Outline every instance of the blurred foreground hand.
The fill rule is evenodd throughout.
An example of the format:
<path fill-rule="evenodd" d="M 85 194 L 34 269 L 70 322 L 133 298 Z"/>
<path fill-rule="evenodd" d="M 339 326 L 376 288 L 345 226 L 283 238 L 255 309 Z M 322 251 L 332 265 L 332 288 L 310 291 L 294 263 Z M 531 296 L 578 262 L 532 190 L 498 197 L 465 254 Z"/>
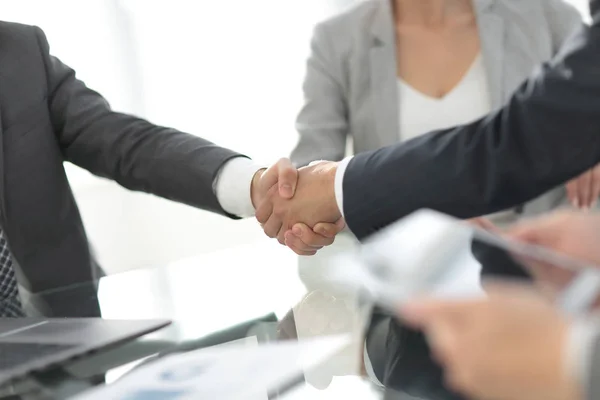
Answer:
<path fill-rule="evenodd" d="M 565 355 L 569 332 L 569 322 L 542 297 L 533 288 L 508 284 L 498 284 L 488 287 L 489 298 L 466 301 L 441 301 L 426 299 L 408 304 L 400 310 L 400 315 L 408 324 L 425 332 L 435 357 L 444 366 L 446 383 L 456 391 L 474 399 L 489 400 L 582 400 L 582 394 L 579 385 L 568 371 Z"/>
<path fill-rule="evenodd" d="M 600 214 L 575 211 L 559 211 L 549 215 L 523 222 L 510 229 L 506 233 L 510 238 L 527 243 L 546 247 L 552 250 L 583 261 L 589 262 L 591 267 L 595 265 L 600 266 Z M 530 259 L 520 259 L 538 283 L 553 293 L 560 291 L 571 281 L 576 272 L 549 264 Z"/>
<path fill-rule="evenodd" d="M 566 189 L 567 195 L 573 207 L 577 209 L 588 210 L 594 208 L 600 195 L 600 164 L 599 164 L 575 178 L 569 181 L 566 185 Z"/>

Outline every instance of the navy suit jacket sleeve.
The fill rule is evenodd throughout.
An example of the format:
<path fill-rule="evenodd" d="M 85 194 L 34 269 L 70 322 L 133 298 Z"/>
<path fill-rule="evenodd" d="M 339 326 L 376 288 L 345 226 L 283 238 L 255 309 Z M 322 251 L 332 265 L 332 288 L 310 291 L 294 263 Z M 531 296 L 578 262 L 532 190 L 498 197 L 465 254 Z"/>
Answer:
<path fill-rule="evenodd" d="M 348 165 L 343 180 L 344 214 L 349 227 L 360 239 L 420 208 L 429 208 L 462 218 L 466 218 L 483 215 L 509 208 L 530 200 L 592 167 L 600 161 L 600 23 L 599 12 L 591 26 L 583 26 L 566 44 L 552 62 L 543 66 L 519 88 L 503 109 L 471 124 L 457 128 L 434 132 L 403 143 L 356 155 Z"/>

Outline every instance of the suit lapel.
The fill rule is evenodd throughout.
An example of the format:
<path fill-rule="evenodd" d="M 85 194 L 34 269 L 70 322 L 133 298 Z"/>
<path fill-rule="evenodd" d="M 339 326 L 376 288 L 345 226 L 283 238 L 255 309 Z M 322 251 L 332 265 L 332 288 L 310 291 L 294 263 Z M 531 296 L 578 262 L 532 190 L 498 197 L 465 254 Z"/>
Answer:
<path fill-rule="evenodd" d="M 504 103 L 506 94 L 505 92 L 504 69 L 505 47 L 504 39 L 505 24 L 502 18 L 498 15 L 493 13 L 492 6 L 493 0 L 479 0 L 475 2 L 477 21 L 479 30 L 481 50 L 484 63 L 487 73 L 491 105 L 493 109 L 499 109 Z"/>
<path fill-rule="evenodd" d="M 379 147 L 395 143 L 399 140 L 397 83 L 396 76 L 396 57 L 394 24 L 390 0 L 377 0 L 377 5 L 371 27 L 371 46 L 369 52 L 370 85 L 373 103 L 373 107 L 376 132 Z"/>

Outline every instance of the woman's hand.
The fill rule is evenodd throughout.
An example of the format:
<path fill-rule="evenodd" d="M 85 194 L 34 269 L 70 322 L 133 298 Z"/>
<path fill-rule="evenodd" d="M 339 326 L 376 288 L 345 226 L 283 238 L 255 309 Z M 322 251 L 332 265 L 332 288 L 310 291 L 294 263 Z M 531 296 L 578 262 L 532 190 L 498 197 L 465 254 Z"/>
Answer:
<path fill-rule="evenodd" d="M 581 175 L 573 179 L 566 184 L 567 195 L 573 207 L 586 210 L 594 207 L 600 194 L 600 163 L 593 168 L 587 171 Z"/>
<path fill-rule="evenodd" d="M 564 210 L 523 222 L 505 232 L 508 237 L 516 241 L 544 247 L 585 262 L 590 263 L 590 267 L 600 264 L 600 249 L 598 245 L 600 241 L 600 214 Z M 572 280 L 576 275 L 576 271 L 534 259 L 521 259 L 522 262 L 537 283 L 549 294 L 555 294 L 563 290 Z"/>

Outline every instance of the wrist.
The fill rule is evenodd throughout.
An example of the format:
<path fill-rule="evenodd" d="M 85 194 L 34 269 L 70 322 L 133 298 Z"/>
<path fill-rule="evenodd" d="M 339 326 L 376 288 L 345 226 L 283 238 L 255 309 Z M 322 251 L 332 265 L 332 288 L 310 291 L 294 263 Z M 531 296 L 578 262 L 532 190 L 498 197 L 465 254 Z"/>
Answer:
<path fill-rule="evenodd" d="M 337 202 L 335 190 L 335 186 L 336 176 L 339 162 L 330 162 L 325 173 L 326 177 L 325 179 L 326 183 L 327 204 L 329 215 L 335 215 L 337 219 L 342 218 L 342 214 Z"/>
<path fill-rule="evenodd" d="M 257 208 L 261 201 L 261 197 L 260 195 L 261 191 L 259 189 L 260 181 L 263 175 L 267 168 L 261 168 L 255 173 L 252 179 L 251 188 L 251 200 L 252 204 L 255 209 Z"/>

